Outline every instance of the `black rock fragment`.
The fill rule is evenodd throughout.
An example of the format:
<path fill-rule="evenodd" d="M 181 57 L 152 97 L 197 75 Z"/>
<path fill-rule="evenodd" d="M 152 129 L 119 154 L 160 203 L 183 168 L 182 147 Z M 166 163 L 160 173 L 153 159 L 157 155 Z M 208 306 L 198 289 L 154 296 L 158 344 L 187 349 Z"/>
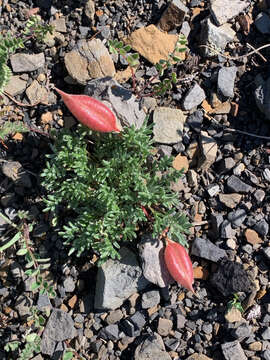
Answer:
<path fill-rule="evenodd" d="M 219 290 L 224 296 L 228 296 L 238 292 L 244 292 L 246 293 L 252 291 L 253 285 L 251 280 L 247 272 L 243 268 L 242 264 L 233 262 L 227 259 L 222 259 L 217 270 L 212 276 L 210 280 L 211 284 Z"/>

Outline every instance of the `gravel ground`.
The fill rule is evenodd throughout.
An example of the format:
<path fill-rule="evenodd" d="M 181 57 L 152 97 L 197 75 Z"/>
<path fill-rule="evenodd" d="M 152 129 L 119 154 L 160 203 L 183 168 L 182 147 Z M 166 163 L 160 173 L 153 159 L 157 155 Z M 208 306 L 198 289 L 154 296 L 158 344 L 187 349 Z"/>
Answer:
<path fill-rule="evenodd" d="M 71 256 L 43 211 L 44 190 L 40 185 L 39 175 L 45 163 L 45 154 L 49 152 L 50 139 L 40 133 L 16 134 L 1 146 L 0 198 L 1 212 L 17 224 L 19 210 L 28 210 L 36 223 L 31 239 L 41 253 L 51 258 L 50 272 L 54 280 L 56 297 L 52 299 L 30 290 L 32 279 L 25 274 L 25 262 L 12 247 L 0 256 L 0 359 L 19 358 L 18 354 L 4 351 L 4 346 L 11 341 L 24 341 L 24 337 L 35 324 L 29 319 L 31 308 L 36 307 L 47 320 L 40 334 L 42 338 L 41 352 L 32 359 L 61 359 L 66 346 L 74 350 L 74 358 L 121 360 L 132 359 L 249 360 L 270 359 L 270 299 L 269 280 L 270 246 L 269 230 L 270 214 L 270 145 L 269 68 L 270 46 L 258 51 L 252 51 L 268 44 L 270 31 L 270 1 L 222 0 L 204 1 L 196 0 L 154 1 L 147 0 L 75 1 L 40 0 L 34 1 L 1 0 L 0 5 L 0 30 L 18 34 L 23 30 L 28 10 L 38 7 L 43 20 L 54 25 L 56 31 L 41 45 L 29 39 L 24 49 L 11 56 L 10 65 L 15 76 L 5 90 L 20 103 L 31 105 L 27 107 L 20 106 L 3 94 L 5 114 L 1 121 L 22 120 L 25 124 L 44 132 L 75 126 L 76 122 L 55 93 L 46 86 L 48 75 L 52 84 L 70 93 L 87 93 L 102 98 L 102 91 L 93 90 L 101 81 L 94 78 L 113 77 L 127 90 L 131 90 L 132 82 L 123 71 L 127 68 L 125 60 L 107 53 L 106 42 L 110 39 L 125 39 L 140 55 L 141 65 L 135 75 L 139 82 L 156 75 L 154 64 L 180 32 L 187 36 L 189 49 L 183 62 L 173 66 L 179 80 L 170 92 L 163 97 L 142 99 L 142 109 L 123 110 L 114 103 L 118 115 L 138 125 L 143 114 L 148 111 L 154 124 L 154 137 L 159 154 L 175 156 L 174 166 L 187 168 L 181 182 L 174 188 L 179 194 L 179 208 L 187 214 L 193 224 L 189 241 L 195 277 L 195 295 L 175 284 L 163 289 L 135 277 L 143 273 L 135 249 L 124 249 L 125 266 L 138 267 L 136 276 L 119 262 L 110 262 L 109 274 L 123 274 L 123 284 L 137 283 L 135 287 L 119 289 L 119 277 L 102 279 L 103 268 L 98 270 L 89 257 L 76 258 Z M 0 218 L 1 243 L 11 238 L 12 232 L 7 222 Z M 180 135 L 173 119 L 183 119 Z M 227 306 L 237 292 L 239 298 L 231 309 Z M 241 313 L 237 307 L 240 303 L 245 311 Z"/>

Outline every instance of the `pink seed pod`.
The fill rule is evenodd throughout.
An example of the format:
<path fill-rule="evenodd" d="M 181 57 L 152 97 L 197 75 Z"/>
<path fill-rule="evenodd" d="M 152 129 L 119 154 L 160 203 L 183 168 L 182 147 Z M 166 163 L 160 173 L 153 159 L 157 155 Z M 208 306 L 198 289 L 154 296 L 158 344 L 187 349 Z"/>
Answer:
<path fill-rule="evenodd" d="M 60 95 L 63 101 L 69 110 L 79 122 L 91 129 L 95 131 L 107 133 L 108 132 L 121 132 L 117 127 L 116 118 L 114 114 L 108 107 L 98 100 L 86 95 L 76 95 L 68 94 L 56 88 L 55 89 Z"/>
<path fill-rule="evenodd" d="M 166 243 L 167 241 L 166 249 L 165 247 L 164 257 L 166 265 L 170 274 L 174 280 L 189 290 L 194 292 L 193 286 L 194 280 L 193 270 L 191 261 L 189 256 L 185 248 L 181 245 L 167 238 Z"/>

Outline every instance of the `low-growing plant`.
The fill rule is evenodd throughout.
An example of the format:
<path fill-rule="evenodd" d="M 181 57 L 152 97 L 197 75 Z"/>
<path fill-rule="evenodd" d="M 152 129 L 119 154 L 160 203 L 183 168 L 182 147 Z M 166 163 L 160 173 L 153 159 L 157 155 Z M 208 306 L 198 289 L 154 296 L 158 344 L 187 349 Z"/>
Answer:
<path fill-rule="evenodd" d="M 238 310 L 242 313 L 244 312 L 244 310 L 240 301 L 239 298 L 238 294 L 235 293 L 233 296 L 233 299 L 228 302 L 227 309 L 229 310 L 233 308 L 236 308 Z"/>
<path fill-rule="evenodd" d="M 34 246 L 32 241 L 30 235 L 33 230 L 34 222 L 28 222 L 28 213 L 24 211 L 19 211 L 18 215 L 20 222 L 18 225 L 11 221 L 4 214 L 0 213 L 0 217 L 1 217 L 13 228 L 15 233 L 11 239 L 7 241 L 5 241 L 3 236 L 2 240 L 4 243 L 0 248 L 0 253 L 5 251 L 15 245 L 19 247 L 16 253 L 19 256 L 24 256 L 26 262 L 25 269 L 25 275 L 26 275 L 35 279 L 31 286 L 32 291 L 39 289 L 40 294 L 44 294 L 47 293 L 49 297 L 55 297 L 55 293 L 52 284 L 46 279 L 45 272 L 50 266 L 50 258 L 41 258 L 39 254 L 34 251 Z"/>
<path fill-rule="evenodd" d="M 137 83 L 134 69 L 139 66 L 139 53 L 129 53 L 131 49 L 131 45 L 124 45 L 123 41 L 113 40 L 108 40 L 109 51 L 114 54 L 118 54 L 123 57 L 131 68 L 132 76 L 132 80 L 133 90 L 137 97 L 156 96 L 160 96 L 164 95 L 167 91 L 172 89 L 173 84 L 177 84 L 177 76 L 175 72 L 170 71 L 174 63 L 178 63 L 182 61 L 178 54 L 187 50 L 187 40 L 184 35 L 180 34 L 177 41 L 173 52 L 169 54 L 167 60 L 161 59 L 155 66 L 157 73 L 153 76 L 139 89 Z M 161 81 L 157 84 L 153 85 L 153 83 L 158 77 Z M 168 77 L 162 79 L 166 70 Z M 144 92 L 149 88 L 151 89 L 148 93 Z"/>
<path fill-rule="evenodd" d="M 153 142 L 150 137 L 151 129 L 144 124 L 139 130 L 134 127 L 126 128 L 120 134 L 102 134 L 94 133 L 84 127 L 80 126 L 74 134 L 66 130 L 60 133 L 52 148 L 52 154 L 48 155 L 49 160 L 41 175 L 43 179 L 42 184 L 48 192 L 45 211 L 50 211 L 52 215 L 52 224 L 61 228 L 60 234 L 70 246 L 70 254 L 74 252 L 79 256 L 85 251 L 92 249 L 99 254 L 100 264 L 109 258 L 120 258 L 118 251 L 121 243 L 134 240 L 140 230 L 151 231 L 155 237 L 160 237 L 164 229 L 168 229 L 168 238 L 187 246 L 184 234 L 188 232 L 190 226 L 186 217 L 173 207 L 179 203 L 178 195 L 171 190 L 171 184 L 179 179 L 183 172 L 175 170 L 172 166 L 172 158 L 164 157 L 158 160 L 153 154 L 154 149 Z"/>

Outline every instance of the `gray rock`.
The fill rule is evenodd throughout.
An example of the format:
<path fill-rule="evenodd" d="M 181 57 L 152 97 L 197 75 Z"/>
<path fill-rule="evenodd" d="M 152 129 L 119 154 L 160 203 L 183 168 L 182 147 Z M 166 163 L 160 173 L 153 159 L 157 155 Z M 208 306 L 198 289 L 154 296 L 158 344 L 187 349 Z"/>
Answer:
<path fill-rule="evenodd" d="M 174 282 L 168 271 L 164 261 L 164 244 L 157 239 L 153 239 L 151 235 L 146 235 L 142 237 L 141 242 L 138 247 L 140 256 L 142 263 L 143 274 L 146 279 L 162 288 Z"/>
<path fill-rule="evenodd" d="M 18 54 L 11 55 L 10 58 L 11 65 L 13 72 L 31 72 L 43 67 L 45 64 L 45 58 L 43 53 L 35 54 L 30 54 L 16 53 Z"/>
<path fill-rule="evenodd" d="M 211 334 L 213 330 L 213 325 L 209 323 L 205 323 L 202 327 L 203 332 L 206 334 Z"/>
<path fill-rule="evenodd" d="M 187 123 L 189 126 L 197 132 L 200 133 L 201 129 L 201 127 L 203 120 L 203 115 L 204 117 L 203 111 L 199 110 L 197 110 L 192 113 L 192 114 L 188 116 Z"/>
<path fill-rule="evenodd" d="M 169 4 L 167 8 L 163 13 L 158 25 L 162 30 L 168 32 L 175 29 L 177 27 L 181 26 L 185 16 L 187 13 L 189 9 L 179 0 L 172 0 Z"/>
<path fill-rule="evenodd" d="M 168 144 L 174 144 L 182 141 L 183 131 L 185 120 L 186 118 L 183 113 L 180 109 L 174 109 L 166 107 L 159 107 L 154 110 L 153 117 L 154 128 L 153 126 L 154 141 L 159 143 Z"/>
<path fill-rule="evenodd" d="M 226 239 L 228 239 L 234 237 L 235 233 L 236 232 L 232 229 L 231 224 L 228 220 L 224 220 L 220 227 L 220 234 L 221 238 Z"/>
<path fill-rule="evenodd" d="M 263 175 L 266 181 L 270 182 L 270 169 L 269 168 L 265 168 L 263 171 Z"/>
<path fill-rule="evenodd" d="M 176 321 L 176 325 L 177 329 L 181 329 L 185 327 L 185 324 L 187 320 L 186 320 L 185 316 L 184 316 L 181 314 L 177 314 Z"/>
<path fill-rule="evenodd" d="M 195 238 L 192 245 L 191 254 L 211 261 L 216 262 L 220 260 L 222 258 L 227 257 L 226 252 L 225 250 L 221 249 L 208 240 L 207 239 L 199 238 Z"/>
<path fill-rule="evenodd" d="M 163 157 L 163 156 L 167 156 L 170 157 L 172 153 L 172 147 L 167 145 L 161 145 L 157 147 L 159 148 L 159 149 L 158 153 Z"/>
<path fill-rule="evenodd" d="M 245 322 L 242 323 L 234 329 L 232 330 L 231 335 L 240 342 L 247 338 L 251 335 L 252 331 L 251 327 Z"/>
<path fill-rule="evenodd" d="M 232 224 L 235 227 L 240 227 L 243 223 L 245 220 L 247 216 L 246 211 L 243 209 L 238 209 L 238 210 L 231 212 L 228 215 L 228 219 Z"/>
<path fill-rule="evenodd" d="M 146 292 L 142 295 L 142 304 L 141 304 L 143 309 L 148 309 L 154 307 L 154 306 L 159 304 L 160 300 L 160 296 L 159 291 L 155 290 L 150 291 Z"/>
<path fill-rule="evenodd" d="M 69 276 L 64 280 L 63 285 L 66 293 L 67 292 L 73 292 L 75 289 L 75 284 L 74 279 L 70 276 Z"/>
<path fill-rule="evenodd" d="M 236 66 L 232 66 L 230 67 L 223 67 L 219 70 L 218 75 L 218 79 L 217 84 L 218 90 L 223 96 L 232 98 L 234 95 L 234 84 L 236 76 L 237 71 L 237 67 Z"/>
<path fill-rule="evenodd" d="M 65 17 L 60 17 L 56 19 L 50 22 L 50 23 L 54 28 L 54 29 L 56 32 L 65 33 L 67 32 L 66 21 Z"/>
<path fill-rule="evenodd" d="M 134 325 L 136 330 L 140 332 L 146 323 L 146 320 L 143 314 L 139 311 L 138 311 L 129 318 L 129 319 Z"/>
<path fill-rule="evenodd" d="M 158 321 L 158 329 L 157 329 L 159 334 L 164 337 L 169 335 L 170 331 L 172 330 L 173 324 L 172 320 L 160 317 Z"/>
<path fill-rule="evenodd" d="M 270 18 L 268 14 L 264 13 L 260 13 L 256 18 L 254 23 L 259 32 L 260 32 L 263 34 L 270 34 Z"/>
<path fill-rule="evenodd" d="M 41 346 L 41 352 L 50 356 L 54 353 L 54 349 L 57 342 L 62 341 L 69 339 L 73 339 L 77 334 L 76 330 L 74 326 L 74 322 L 69 314 L 64 311 L 55 308 L 52 312 L 44 330 L 42 337 Z"/>
<path fill-rule="evenodd" d="M 14 261 L 15 262 L 11 263 L 10 267 L 10 271 L 12 275 L 15 280 L 22 279 L 23 279 L 24 275 L 24 272 L 21 266 L 18 262 Z"/>
<path fill-rule="evenodd" d="M 16 299 L 15 307 L 20 317 L 25 317 L 30 315 L 31 313 L 31 308 L 33 304 L 33 300 L 27 296 L 21 295 Z"/>
<path fill-rule="evenodd" d="M 203 89 L 196 83 L 188 92 L 185 96 L 184 98 L 183 105 L 183 109 L 186 110 L 190 110 L 196 107 L 202 103 L 202 102 L 206 97 L 206 95 Z"/>
<path fill-rule="evenodd" d="M 205 171 L 209 169 L 215 161 L 216 160 L 217 150 L 218 149 L 216 141 L 210 136 L 208 134 L 206 131 L 201 131 L 200 141 L 199 145 L 199 155 L 197 167 L 198 170 L 203 170 Z"/>
<path fill-rule="evenodd" d="M 52 307 L 50 300 L 47 294 L 39 294 L 38 300 L 37 303 L 37 308 L 42 311 L 43 310 L 47 309 L 45 308 L 51 309 Z"/>
<path fill-rule="evenodd" d="M 143 125 L 145 118 L 145 114 L 136 98 L 132 93 L 123 87 L 119 85 L 119 83 L 113 79 L 109 77 L 104 77 L 106 78 L 95 79 L 87 83 L 87 85 L 84 90 L 85 94 L 93 97 L 101 101 L 107 105 L 115 114 L 118 120 L 122 126 L 129 126 L 134 125 L 138 129 Z"/>
<path fill-rule="evenodd" d="M 182 25 L 180 33 L 184 35 L 187 39 L 190 33 L 191 29 L 191 28 L 188 22 L 186 21 L 184 21 Z"/>
<path fill-rule="evenodd" d="M 106 322 L 109 324 L 113 324 L 118 322 L 119 321 L 123 318 L 123 314 L 121 310 L 119 309 L 117 310 L 111 311 L 106 318 Z"/>
<path fill-rule="evenodd" d="M 270 340 L 270 328 L 268 327 L 266 328 L 265 328 L 261 335 L 262 339 L 265 340 Z"/>
<path fill-rule="evenodd" d="M 265 219 L 262 219 L 262 220 L 255 224 L 254 228 L 253 229 L 258 233 L 263 236 L 266 236 L 268 234 L 269 230 L 269 226 L 268 221 L 267 223 Z"/>
<path fill-rule="evenodd" d="M 117 341 L 119 338 L 119 329 L 118 325 L 114 324 L 111 324 L 103 328 L 102 329 L 99 333 L 99 336 L 104 339 L 107 340 Z"/>
<path fill-rule="evenodd" d="M 222 215 L 220 214 L 216 214 L 212 213 L 211 216 L 212 229 L 214 233 L 218 238 L 219 235 L 219 231 L 220 227 L 223 222 L 223 220 L 224 220 Z"/>
<path fill-rule="evenodd" d="M 107 49 L 100 39 L 96 39 L 88 40 L 83 39 L 78 41 L 75 48 L 71 51 L 65 54 L 65 58 L 64 59 L 66 68 L 69 74 L 74 80 L 80 84 L 85 85 L 90 79 L 94 79 L 109 76 L 113 77 L 115 74 L 115 69 L 113 61 Z"/>
<path fill-rule="evenodd" d="M 30 188 L 32 187 L 32 183 L 30 177 L 26 171 L 25 171 L 20 163 L 16 161 L 6 161 L 8 162 L 3 162 L 1 167 L 2 173 L 10 179 L 14 181 L 14 182 L 17 186 L 21 186 L 26 188 Z"/>
<path fill-rule="evenodd" d="M 257 106 L 259 109 L 265 116 L 269 121 L 270 119 L 270 104 L 269 100 L 270 94 L 270 77 L 265 80 L 260 75 L 255 78 L 255 83 L 257 86 L 254 93 L 255 98 Z"/>
<path fill-rule="evenodd" d="M 164 342 L 166 347 L 169 351 L 176 351 L 179 345 L 180 345 L 180 341 L 174 338 L 166 338 Z"/>
<path fill-rule="evenodd" d="M 223 159 L 219 162 L 219 165 L 218 170 L 219 174 L 224 174 L 230 171 L 235 165 L 235 161 L 232 157 L 228 157 Z"/>
<path fill-rule="evenodd" d="M 266 360 L 270 360 L 270 349 L 265 350 L 262 354 L 262 359 Z"/>
<path fill-rule="evenodd" d="M 134 360 L 147 360 L 152 359 L 167 360 L 171 360 L 170 354 L 165 351 L 165 347 L 161 337 L 156 333 L 154 333 L 154 334 L 147 337 L 141 344 L 136 347 L 135 353 Z"/>
<path fill-rule="evenodd" d="M 110 259 L 103 264 L 98 270 L 96 283 L 95 302 L 95 309 L 109 309 L 113 310 L 121 306 L 126 299 L 133 294 L 144 289 L 149 284 L 142 274 L 142 271 L 137 261 L 135 254 L 125 248 L 119 250 L 121 256 L 121 260 L 114 260 Z"/>
<path fill-rule="evenodd" d="M 253 189 L 251 186 L 245 183 L 236 176 L 234 175 L 233 175 L 229 177 L 227 181 L 227 185 L 230 191 L 238 193 L 248 193 L 252 191 Z"/>
<path fill-rule="evenodd" d="M 238 341 L 234 341 L 232 342 L 228 342 L 221 345 L 222 351 L 225 359 L 228 360 L 247 360 L 247 358 L 239 342 Z"/>
<path fill-rule="evenodd" d="M 265 248 L 264 247 L 263 251 L 265 255 L 268 259 L 269 261 L 270 259 L 270 246 L 269 246 Z"/>
<path fill-rule="evenodd" d="M 216 195 L 220 192 L 220 188 L 219 185 L 215 184 L 212 184 L 207 187 L 207 191 L 210 197 L 214 197 Z"/>
<path fill-rule="evenodd" d="M 219 26 L 225 23 L 229 20 L 237 16 L 251 4 L 247 1 L 243 0 L 212 0 L 210 3 L 210 8 L 211 14 L 215 21 L 218 26 Z"/>
<path fill-rule="evenodd" d="M 228 43 L 234 39 L 235 33 L 231 28 L 231 27 L 228 23 L 218 27 L 213 24 L 209 18 L 207 18 L 201 22 L 201 27 L 200 44 L 205 45 L 211 48 L 219 51 L 223 51 Z M 206 47 L 202 47 L 201 50 L 202 55 L 206 57 L 211 57 L 216 56 L 216 52 Z"/>
<path fill-rule="evenodd" d="M 18 95 L 24 92 L 26 88 L 27 82 L 26 80 L 20 79 L 22 78 L 18 75 L 13 75 L 15 76 L 12 76 L 5 88 L 4 90 L 11 95 L 14 96 Z"/>

